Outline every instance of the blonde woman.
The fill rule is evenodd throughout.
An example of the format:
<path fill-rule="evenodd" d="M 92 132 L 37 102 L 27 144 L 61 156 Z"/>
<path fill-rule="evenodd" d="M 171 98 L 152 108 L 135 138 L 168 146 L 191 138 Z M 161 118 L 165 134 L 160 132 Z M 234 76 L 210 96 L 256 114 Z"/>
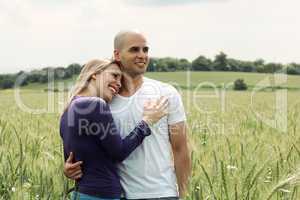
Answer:
<path fill-rule="evenodd" d="M 120 199 L 121 193 L 121 187 L 116 165 L 122 161 L 142 143 L 144 138 L 150 135 L 151 131 L 148 125 L 155 123 L 167 114 L 168 103 L 165 97 L 156 102 L 148 102 L 144 107 L 143 119 L 137 124 L 135 128 L 126 138 L 122 139 L 114 123 L 108 104 L 118 92 L 121 86 L 121 73 L 120 66 L 115 62 L 104 60 L 92 60 L 85 65 L 82 70 L 71 94 L 67 105 L 60 122 L 60 132 L 63 142 L 65 159 L 69 158 L 70 152 L 74 153 L 75 161 L 82 161 L 81 167 L 83 172 L 82 177 L 76 181 L 77 189 L 72 195 L 72 199 L 89 200 Z"/>

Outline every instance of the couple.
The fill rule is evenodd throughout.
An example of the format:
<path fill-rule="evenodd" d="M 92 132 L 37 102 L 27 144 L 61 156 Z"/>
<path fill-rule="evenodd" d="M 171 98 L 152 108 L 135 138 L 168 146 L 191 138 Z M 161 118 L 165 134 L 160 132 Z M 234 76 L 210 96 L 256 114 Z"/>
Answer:
<path fill-rule="evenodd" d="M 95 60 L 88 63 L 83 67 L 66 108 L 61 118 L 60 131 L 63 140 L 64 148 L 65 163 L 64 172 L 67 177 L 76 180 L 77 190 L 72 195 L 73 199 L 95 200 L 108 199 L 121 199 L 121 192 L 126 199 L 177 199 L 184 196 L 190 174 L 191 164 L 187 143 L 186 119 L 180 95 L 172 86 L 144 77 L 149 62 L 147 41 L 144 35 L 136 31 L 124 31 L 117 34 L 114 41 L 114 62 Z"/>

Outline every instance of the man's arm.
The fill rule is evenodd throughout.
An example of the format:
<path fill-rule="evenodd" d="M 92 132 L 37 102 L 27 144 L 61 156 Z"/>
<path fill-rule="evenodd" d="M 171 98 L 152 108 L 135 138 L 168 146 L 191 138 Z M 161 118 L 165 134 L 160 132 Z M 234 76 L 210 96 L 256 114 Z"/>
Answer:
<path fill-rule="evenodd" d="M 176 173 L 179 190 L 179 193 L 180 197 L 184 197 L 185 194 L 187 189 L 189 178 L 191 174 L 191 159 L 190 152 L 188 146 L 187 130 L 186 123 L 184 122 L 180 122 L 175 124 L 169 125 L 170 141 L 172 148 L 174 159 L 175 173 Z"/>

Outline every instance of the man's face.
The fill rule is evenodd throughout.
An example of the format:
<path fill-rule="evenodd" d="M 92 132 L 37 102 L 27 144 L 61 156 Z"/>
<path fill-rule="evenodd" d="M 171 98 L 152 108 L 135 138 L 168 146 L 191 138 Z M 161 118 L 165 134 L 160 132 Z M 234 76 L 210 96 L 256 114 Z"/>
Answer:
<path fill-rule="evenodd" d="M 116 59 L 120 61 L 122 63 L 124 72 L 133 77 L 140 75 L 145 73 L 149 62 L 148 52 L 149 48 L 147 45 L 147 42 L 144 36 L 140 34 L 128 34 L 124 39 L 122 49 L 118 50 L 116 50 L 118 55 Z"/>

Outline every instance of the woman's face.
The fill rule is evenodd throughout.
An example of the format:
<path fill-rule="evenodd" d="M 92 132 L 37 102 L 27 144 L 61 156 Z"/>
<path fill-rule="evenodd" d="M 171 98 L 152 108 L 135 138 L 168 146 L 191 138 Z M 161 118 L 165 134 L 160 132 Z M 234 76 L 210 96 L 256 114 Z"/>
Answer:
<path fill-rule="evenodd" d="M 114 64 L 112 64 L 100 73 L 96 75 L 96 88 L 98 92 L 99 95 L 98 96 L 102 98 L 107 102 L 111 102 L 113 97 L 117 94 L 118 94 L 119 90 L 121 87 L 121 79 L 122 73 L 118 65 Z"/>

